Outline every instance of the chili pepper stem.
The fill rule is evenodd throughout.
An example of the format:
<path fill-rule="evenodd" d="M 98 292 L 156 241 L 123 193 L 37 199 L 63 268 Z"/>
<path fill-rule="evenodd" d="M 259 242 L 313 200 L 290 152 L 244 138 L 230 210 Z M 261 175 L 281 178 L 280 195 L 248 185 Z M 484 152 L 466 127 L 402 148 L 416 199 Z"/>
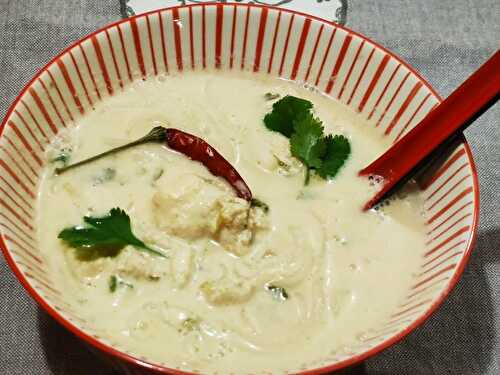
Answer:
<path fill-rule="evenodd" d="M 112 154 L 114 154 L 129 148 L 135 146 L 151 142 L 162 142 L 166 140 L 167 134 L 167 129 L 160 126 L 152 129 L 148 134 L 141 138 L 137 140 L 121 146 L 117 147 L 94 156 L 64 167 L 58 168 L 55 169 L 55 173 L 59 175 L 69 170 L 88 163 Z"/>
<path fill-rule="evenodd" d="M 248 186 L 233 166 L 211 146 L 205 141 L 198 137 L 180 130 L 171 128 L 155 127 L 145 136 L 133 142 L 120 146 L 97 155 L 62 168 L 56 168 L 55 173 L 59 175 L 69 170 L 96 160 L 129 148 L 135 146 L 150 142 L 164 142 L 171 149 L 181 153 L 193 160 L 201 163 L 215 176 L 224 178 L 234 189 L 238 197 L 250 201 L 253 196 Z"/>

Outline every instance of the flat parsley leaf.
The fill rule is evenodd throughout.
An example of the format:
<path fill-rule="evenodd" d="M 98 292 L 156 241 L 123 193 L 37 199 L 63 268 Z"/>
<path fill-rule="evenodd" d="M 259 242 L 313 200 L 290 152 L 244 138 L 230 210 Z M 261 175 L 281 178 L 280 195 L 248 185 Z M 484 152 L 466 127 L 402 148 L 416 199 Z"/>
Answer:
<path fill-rule="evenodd" d="M 309 181 L 310 171 L 315 170 L 322 178 L 326 179 L 333 178 L 338 172 L 347 159 L 351 151 L 350 145 L 348 139 L 341 135 L 333 135 L 324 136 L 322 122 L 311 113 L 313 107 L 311 102 L 291 96 L 286 96 L 273 104 L 273 110 L 265 116 L 264 123 L 268 129 L 279 132 L 285 136 L 290 138 L 290 150 L 292 155 L 302 161 L 306 168 L 306 173 L 305 184 L 307 185 Z"/>
<path fill-rule="evenodd" d="M 280 133 L 289 138 L 290 138 L 294 131 L 294 121 L 307 114 L 312 108 L 312 103 L 303 99 L 288 95 L 273 104 L 273 110 L 264 117 L 264 122 L 267 128 Z"/>
<path fill-rule="evenodd" d="M 331 134 L 324 138 L 326 148 L 321 166 L 317 169 L 317 173 L 322 177 L 326 179 L 329 178 L 333 178 L 338 172 L 347 159 L 351 151 L 350 143 L 346 137 L 342 135 L 338 135 L 332 136 Z"/>
<path fill-rule="evenodd" d="M 95 217 L 85 216 L 83 219 L 85 225 L 66 228 L 59 233 L 58 237 L 65 242 L 71 247 L 76 248 L 82 251 L 85 250 L 92 254 L 91 258 L 117 255 L 119 251 L 127 245 L 131 245 L 142 251 L 147 251 L 157 255 L 164 256 L 163 254 L 149 247 L 132 233 L 130 218 L 121 208 L 112 208 L 106 216 L 100 217 Z M 115 250 L 110 253 L 110 249 Z"/>

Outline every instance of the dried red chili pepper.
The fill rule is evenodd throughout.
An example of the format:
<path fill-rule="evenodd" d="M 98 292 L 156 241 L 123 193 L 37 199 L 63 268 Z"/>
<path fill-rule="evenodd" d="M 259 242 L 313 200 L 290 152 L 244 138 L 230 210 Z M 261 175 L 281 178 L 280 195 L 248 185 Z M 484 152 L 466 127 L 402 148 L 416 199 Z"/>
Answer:
<path fill-rule="evenodd" d="M 55 169 L 56 174 L 60 174 L 76 167 L 129 148 L 138 145 L 150 142 L 165 142 L 168 147 L 185 155 L 191 159 L 202 163 L 214 176 L 224 178 L 233 188 L 239 197 L 251 201 L 252 199 L 252 194 L 248 186 L 233 166 L 214 148 L 201 138 L 177 129 L 160 127 L 155 127 L 145 136 L 135 141 L 113 149 L 65 167 Z"/>
<path fill-rule="evenodd" d="M 237 171 L 216 149 L 200 138 L 176 129 L 166 129 L 166 142 L 168 147 L 181 153 L 196 161 L 201 163 L 215 176 L 224 178 L 234 189 L 239 197 L 250 201 L 252 198 L 252 194 L 249 188 Z"/>

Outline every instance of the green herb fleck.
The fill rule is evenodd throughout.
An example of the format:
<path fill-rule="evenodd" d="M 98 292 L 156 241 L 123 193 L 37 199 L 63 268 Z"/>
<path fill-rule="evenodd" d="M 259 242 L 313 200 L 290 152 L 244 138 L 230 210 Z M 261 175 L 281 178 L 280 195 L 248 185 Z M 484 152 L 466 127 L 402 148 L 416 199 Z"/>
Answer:
<path fill-rule="evenodd" d="M 109 180 L 113 179 L 116 175 L 116 170 L 113 168 L 105 168 L 104 171 L 103 176 L 105 180 Z"/>
<path fill-rule="evenodd" d="M 64 150 L 60 152 L 57 156 L 50 160 L 51 163 L 60 163 L 63 165 L 61 166 L 66 166 L 68 163 L 70 159 L 70 154 L 71 150 L 69 149 L 64 149 Z"/>
<path fill-rule="evenodd" d="M 82 221 L 86 224 L 65 229 L 60 232 L 58 237 L 71 247 L 78 249 L 81 256 L 88 252 L 92 255 L 93 258 L 99 257 L 114 256 L 118 254 L 120 250 L 127 245 L 131 245 L 141 251 L 146 251 L 164 257 L 162 253 L 150 248 L 133 234 L 131 227 L 130 217 L 121 208 L 112 208 L 106 216 L 100 217 L 95 217 L 85 216 Z"/>
<path fill-rule="evenodd" d="M 273 285 L 267 284 L 265 287 L 267 291 L 269 291 L 271 295 L 275 300 L 282 301 L 286 301 L 289 297 L 289 296 L 285 289 L 281 287 L 278 287 Z"/>
<path fill-rule="evenodd" d="M 252 198 L 250 205 L 252 207 L 256 207 L 260 208 L 266 213 L 270 212 L 269 211 L 269 207 L 267 204 L 260 200 L 256 198 Z"/>
<path fill-rule="evenodd" d="M 153 182 L 155 182 L 155 181 L 159 180 L 164 173 L 164 169 L 159 169 L 153 176 Z"/>
<path fill-rule="evenodd" d="M 113 293 L 115 292 L 117 287 L 118 281 L 117 277 L 115 275 L 111 275 L 109 279 L 109 289 L 111 293 Z"/>
<path fill-rule="evenodd" d="M 108 168 L 110 167 L 106 168 L 101 172 L 101 174 L 94 178 L 94 180 L 96 184 L 100 184 L 113 180 L 116 176 L 116 170 L 113 168 Z"/>
<path fill-rule="evenodd" d="M 199 319 L 193 318 L 186 318 L 182 323 L 182 329 L 187 332 L 190 332 L 194 330 L 197 330 L 199 327 L 200 322 Z"/>
<path fill-rule="evenodd" d="M 267 92 L 267 94 L 266 92 L 264 96 L 266 101 L 267 99 L 268 101 L 273 100 L 280 98 L 280 94 L 276 93 Z"/>
<path fill-rule="evenodd" d="M 347 159 L 351 151 L 350 145 L 348 139 L 342 135 L 330 135 L 324 136 L 322 122 L 311 113 L 313 107 L 311 102 L 291 96 L 286 96 L 273 104 L 273 110 L 265 116 L 264 123 L 268 129 L 279 132 L 285 136 L 290 138 L 290 148 L 291 154 L 302 162 L 306 166 L 305 177 L 305 185 L 309 184 L 310 174 L 311 170 L 316 171 L 318 175 L 325 179 L 331 179 L 336 175 Z"/>
<path fill-rule="evenodd" d="M 111 275 L 113 276 L 110 276 L 108 284 L 109 284 L 109 289 L 111 293 L 114 293 L 116 290 L 118 286 L 126 286 L 132 289 L 134 287 L 133 284 L 127 282 L 115 275 Z"/>

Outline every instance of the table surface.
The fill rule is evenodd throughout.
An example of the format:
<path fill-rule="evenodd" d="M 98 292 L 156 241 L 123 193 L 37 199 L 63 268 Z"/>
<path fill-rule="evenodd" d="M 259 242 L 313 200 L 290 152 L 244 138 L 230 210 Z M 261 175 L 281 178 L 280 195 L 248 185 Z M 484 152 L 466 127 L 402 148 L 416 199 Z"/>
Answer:
<path fill-rule="evenodd" d="M 386 375 L 415 374 L 500 374 L 500 107 L 498 103 L 465 134 L 472 148 L 479 175 L 481 195 L 480 223 L 476 248 L 460 282 L 442 307 L 421 327 L 402 342 L 366 362 L 362 368 L 348 372 Z M 348 0 L 347 26 L 372 38 L 396 53 L 419 71 L 441 95 L 446 96 L 496 50 L 500 47 L 500 0 L 383 0 Z M 74 41 L 103 25 L 120 18 L 119 0 L 0 0 L 0 119 L 4 115 L 17 94 L 33 75 L 59 51 Z M 0 256 L 0 374 L 114 374 L 73 336 L 53 321 L 25 292 L 10 271 L 4 260 Z"/>

